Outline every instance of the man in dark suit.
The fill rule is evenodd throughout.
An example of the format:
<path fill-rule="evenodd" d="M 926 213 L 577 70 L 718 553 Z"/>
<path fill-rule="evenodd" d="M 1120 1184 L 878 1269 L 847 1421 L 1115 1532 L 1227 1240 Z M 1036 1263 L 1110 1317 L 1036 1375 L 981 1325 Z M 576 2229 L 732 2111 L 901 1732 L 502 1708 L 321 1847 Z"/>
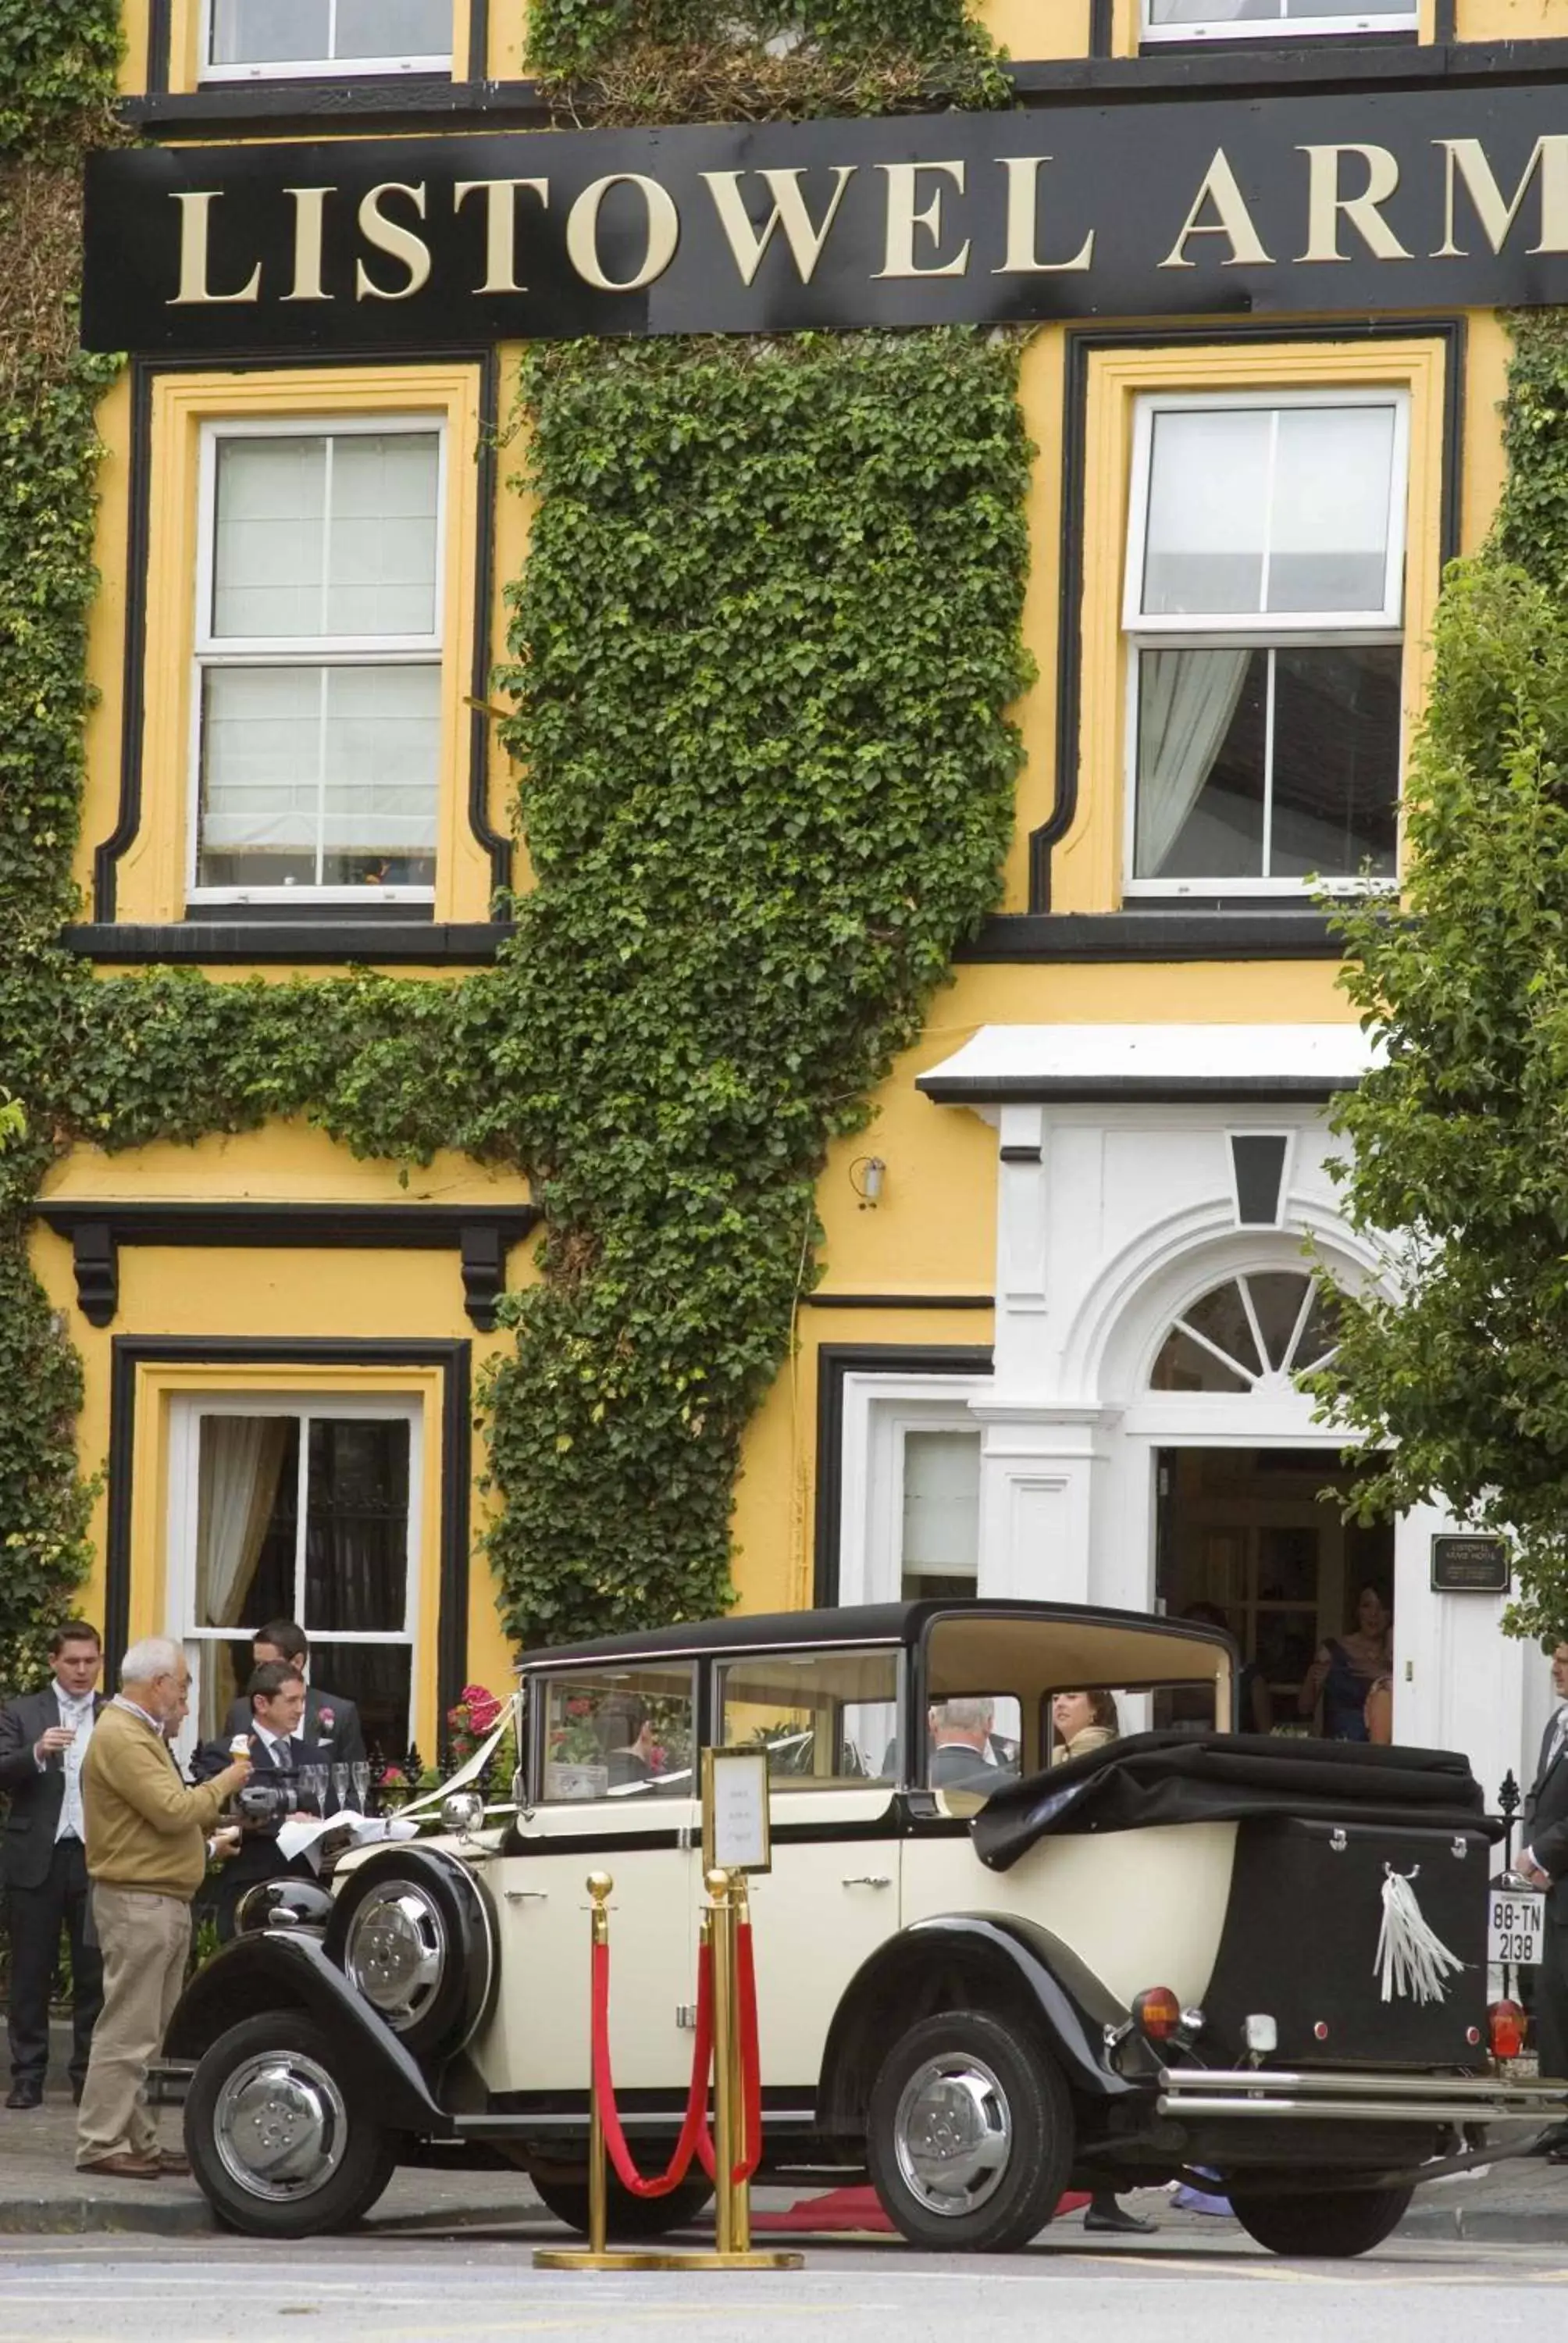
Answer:
<path fill-rule="evenodd" d="M 305 1737 L 306 1685 L 297 1667 L 281 1660 L 258 1666 L 250 1680 L 246 1701 L 250 1715 L 247 1735 L 252 1767 L 247 1789 L 262 1785 L 285 1791 L 296 1811 L 306 1805 L 299 1775 L 302 1768 L 330 1763 L 330 1750 Z M 310 1875 L 304 1860 L 285 1857 L 277 1843 L 282 1818 L 243 1823 L 240 1850 L 220 1873 L 212 1906 L 219 1937 L 226 1942 L 234 1934 L 237 1906 L 247 1890 L 260 1881 L 286 1875 Z M 233 1761 L 227 1742 L 209 1742 L 197 1749 L 192 1764 L 192 1776 L 197 1783 L 213 1778 Z"/>
<path fill-rule="evenodd" d="M 1527 1795 L 1524 1812 L 1525 1845 L 1516 1866 L 1524 1877 L 1547 1890 L 1543 1957 L 1536 1976 L 1535 2036 L 1542 2077 L 1568 2077 L 1568 1638 L 1552 1651 L 1552 1678 L 1560 1704 L 1545 1728 L 1535 1779 Z M 1547 2151 L 1553 2161 L 1568 2161 L 1568 2126 L 1559 2126 L 1552 2136 Z"/>
<path fill-rule="evenodd" d="M 9 1795 L 3 1857 L 12 1967 L 8 2030 L 13 2085 L 5 2103 L 12 2110 L 37 2107 L 42 2101 L 49 2053 L 49 2003 L 63 1927 L 69 1931 L 74 2036 L 69 2071 L 75 2097 L 80 2101 L 94 2028 L 103 2003 L 103 1963 L 91 1926 L 79 1770 L 102 1703 L 95 1691 L 103 1658 L 98 1630 L 76 1620 L 55 1630 L 50 1640 L 51 1682 L 0 1712 L 0 1789 Z"/>
<path fill-rule="evenodd" d="M 307 1685 L 302 1729 L 305 1738 L 322 1745 L 313 1762 L 351 1764 L 365 1761 L 367 1752 L 357 1706 L 351 1701 L 313 1685 Z M 257 1631 L 253 1640 L 253 1657 L 256 1667 L 285 1662 L 304 1675 L 308 1657 L 308 1641 L 303 1629 L 295 1622 L 276 1619 Z M 249 1731 L 252 1721 L 249 1694 L 243 1694 L 233 1704 L 224 1731 L 228 1735 Z"/>

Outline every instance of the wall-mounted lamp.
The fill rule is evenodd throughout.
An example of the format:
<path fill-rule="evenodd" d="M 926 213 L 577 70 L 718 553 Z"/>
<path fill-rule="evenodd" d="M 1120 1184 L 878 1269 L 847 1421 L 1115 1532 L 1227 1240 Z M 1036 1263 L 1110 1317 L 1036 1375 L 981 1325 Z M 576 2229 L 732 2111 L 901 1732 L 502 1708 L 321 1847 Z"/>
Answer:
<path fill-rule="evenodd" d="M 859 1210 L 875 1209 L 880 1199 L 887 1168 L 884 1160 L 877 1156 L 863 1156 L 853 1161 L 849 1166 L 849 1174 L 850 1184 L 860 1200 Z"/>

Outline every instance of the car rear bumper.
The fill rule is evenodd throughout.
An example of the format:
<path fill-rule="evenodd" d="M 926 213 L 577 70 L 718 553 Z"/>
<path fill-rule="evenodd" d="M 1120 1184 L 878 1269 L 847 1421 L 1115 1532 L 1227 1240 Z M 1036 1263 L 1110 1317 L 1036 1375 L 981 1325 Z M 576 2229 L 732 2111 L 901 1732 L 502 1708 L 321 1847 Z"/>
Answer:
<path fill-rule="evenodd" d="M 1493 2077 L 1370 2073 L 1353 2069 L 1302 2071 L 1161 2069 L 1156 2107 L 1161 2117 L 1205 2121 L 1297 2120 L 1316 2123 L 1354 2121 L 1419 2125 L 1539 2126 L 1568 2117 L 1568 2085 L 1513 2082 Z"/>

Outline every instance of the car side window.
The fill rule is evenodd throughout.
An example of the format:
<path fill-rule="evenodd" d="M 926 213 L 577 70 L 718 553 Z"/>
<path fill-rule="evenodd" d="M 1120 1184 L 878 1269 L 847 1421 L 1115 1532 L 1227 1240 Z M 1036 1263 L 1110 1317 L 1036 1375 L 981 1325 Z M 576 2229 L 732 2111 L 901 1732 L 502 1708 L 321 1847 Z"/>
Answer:
<path fill-rule="evenodd" d="M 891 1649 L 765 1653 L 721 1664 L 718 1670 L 719 1738 L 727 1746 L 763 1745 L 768 1753 L 770 1785 L 780 1791 L 843 1788 L 893 1782 L 898 1778 L 900 1654 Z"/>
<path fill-rule="evenodd" d="M 533 1679 L 530 1703 L 541 1721 L 538 1757 L 538 1803 L 645 1798 L 658 1794 L 694 1795 L 693 1755 L 695 1667 L 690 1663 L 573 1670 Z"/>

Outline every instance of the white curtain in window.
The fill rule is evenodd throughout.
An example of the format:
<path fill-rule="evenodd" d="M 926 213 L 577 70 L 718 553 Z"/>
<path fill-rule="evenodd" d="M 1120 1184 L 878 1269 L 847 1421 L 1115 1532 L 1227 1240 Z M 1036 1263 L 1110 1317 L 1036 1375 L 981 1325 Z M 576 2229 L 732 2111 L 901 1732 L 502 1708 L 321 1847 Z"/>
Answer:
<path fill-rule="evenodd" d="M 978 1574 L 980 1436 L 978 1433 L 910 1431 L 905 1436 L 903 1451 L 903 1493 L 902 1566 L 905 1575 L 930 1573 L 956 1575 Z"/>
<path fill-rule="evenodd" d="M 287 1417 L 210 1416 L 202 1420 L 198 1474 L 198 1539 L 196 1566 L 196 1624 L 219 1627 L 244 1625 L 246 1604 L 272 1514 L 292 1423 Z"/>
<path fill-rule="evenodd" d="M 1246 649 L 1213 650 L 1147 651 L 1140 660 L 1139 749 L 1136 823 L 1136 876 L 1158 878 L 1204 785 L 1232 719 L 1245 678 L 1250 654 Z"/>

